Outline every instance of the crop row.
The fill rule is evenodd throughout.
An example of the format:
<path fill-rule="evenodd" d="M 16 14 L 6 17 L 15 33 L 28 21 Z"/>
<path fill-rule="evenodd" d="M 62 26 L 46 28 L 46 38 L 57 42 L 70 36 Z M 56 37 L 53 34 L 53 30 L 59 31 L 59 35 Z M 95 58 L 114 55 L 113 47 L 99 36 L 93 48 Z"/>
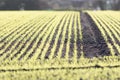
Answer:
<path fill-rule="evenodd" d="M 112 56 L 119 55 L 120 55 L 120 31 L 119 33 L 120 27 L 119 28 L 120 25 L 120 21 L 119 16 L 120 18 L 119 12 L 111 12 L 113 11 L 103 12 L 100 11 L 96 12 L 91 12 L 89 11 L 88 13 L 92 18 L 99 29 L 107 44 L 109 49 L 110 49 L 110 52 Z"/>
<path fill-rule="evenodd" d="M 82 42 L 82 36 L 80 22 L 80 17 L 79 12 L 74 12 L 70 11 L 66 12 L 47 12 L 41 11 L 40 13 L 38 12 L 29 12 L 31 13 L 26 12 L 22 12 L 22 14 L 20 14 L 16 12 L 11 13 L 10 12 L 2 13 L 0 15 L 5 15 L 9 13 L 10 13 L 10 14 L 6 16 L 9 17 L 4 20 L 5 16 L 2 17 L 3 21 L 1 21 L 0 31 L 1 29 L 0 36 L 0 58 L 1 62 L 3 60 L 35 60 L 42 59 L 42 60 L 50 58 L 49 59 L 57 58 L 59 59 L 64 58 L 68 60 L 68 59 L 75 58 L 73 59 L 77 60 L 79 54 L 79 58 L 82 52 L 82 46 L 80 42 Z M 79 42 L 79 44 L 76 43 Z"/>

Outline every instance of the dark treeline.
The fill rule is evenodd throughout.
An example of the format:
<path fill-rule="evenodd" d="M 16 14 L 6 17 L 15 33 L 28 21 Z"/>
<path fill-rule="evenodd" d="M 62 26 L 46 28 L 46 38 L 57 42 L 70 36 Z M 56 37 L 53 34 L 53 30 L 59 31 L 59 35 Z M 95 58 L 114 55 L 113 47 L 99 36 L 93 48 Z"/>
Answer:
<path fill-rule="evenodd" d="M 3 10 L 23 10 L 21 9 L 29 10 L 33 10 L 46 9 L 48 8 L 48 6 L 44 1 L 38 0 L 0 0 L 0 9 Z"/>
<path fill-rule="evenodd" d="M 75 9 L 78 8 L 76 9 L 81 9 L 79 8 L 84 9 L 97 10 L 120 10 L 120 0 L 72 0 L 73 3 L 71 4 L 74 4 L 75 7 L 76 5 Z"/>
<path fill-rule="evenodd" d="M 109 10 L 107 9 L 114 10 L 120 10 L 120 0 L 0 0 L 0 10 L 40 10 L 44 9 L 42 10 L 47 9 L 47 10 L 50 9 L 48 10 L 57 9 L 55 10 L 59 9 L 64 10 L 68 9 L 69 11 L 69 9 L 76 10 L 76 9 L 79 10 L 88 9 L 97 10 L 101 9 L 99 10 Z"/>

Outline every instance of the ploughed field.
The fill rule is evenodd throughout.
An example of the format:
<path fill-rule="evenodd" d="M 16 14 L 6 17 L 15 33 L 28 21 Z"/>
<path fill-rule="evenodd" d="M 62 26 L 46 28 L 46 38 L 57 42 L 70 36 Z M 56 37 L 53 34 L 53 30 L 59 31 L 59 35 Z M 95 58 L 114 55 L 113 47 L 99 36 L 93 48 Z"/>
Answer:
<path fill-rule="evenodd" d="M 3 80 L 54 80 L 52 79 L 59 80 L 87 80 L 92 79 L 103 80 L 114 80 L 112 79 L 120 80 L 120 71 L 119 73 L 120 67 L 120 11 L 85 11 L 81 12 L 75 11 L 0 11 L 0 79 Z"/>

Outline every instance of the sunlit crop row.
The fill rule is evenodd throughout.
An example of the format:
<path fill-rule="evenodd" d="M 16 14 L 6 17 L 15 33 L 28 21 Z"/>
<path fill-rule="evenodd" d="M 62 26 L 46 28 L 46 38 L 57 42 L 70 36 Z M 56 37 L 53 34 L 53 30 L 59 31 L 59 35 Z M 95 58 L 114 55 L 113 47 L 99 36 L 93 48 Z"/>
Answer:
<path fill-rule="evenodd" d="M 67 60 L 75 58 L 74 59 L 76 62 L 78 53 L 80 55 L 83 53 L 82 46 L 78 48 L 82 49 L 80 50 L 82 51 L 78 51 L 77 41 L 77 37 L 78 33 L 80 34 L 79 39 L 82 44 L 82 34 L 80 20 L 80 13 L 78 12 L 69 11 L 63 12 L 48 12 L 44 11 L 38 12 L 40 11 L 30 12 L 31 11 L 26 12 L 22 11 L 24 12 L 2 12 L 0 15 L 5 15 L 7 16 L 1 16 L 1 20 L 2 18 L 5 25 L 5 22 L 6 22 L 6 24 L 9 23 L 8 25 L 0 26 L 1 33 L 0 36 L 0 60 L 3 61 L 8 60 L 6 61 L 27 60 L 38 60 L 51 59 L 49 60 L 56 58 L 60 60 L 62 58 Z M 6 21 L 4 19 L 5 17 L 6 19 Z M 77 29 L 79 29 L 79 33 L 78 31 Z"/>
<path fill-rule="evenodd" d="M 120 21 L 119 23 L 120 19 L 119 20 L 120 17 L 119 12 L 109 11 L 105 12 L 107 11 L 99 11 L 97 12 L 88 12 L 88 13 L 92 18 L 99 29 L 101 31 L 102 35 L 104 38 L 110 50 L 112 56 L 113 54 L 113 56 L 116 55 L 120 55 Z"/>

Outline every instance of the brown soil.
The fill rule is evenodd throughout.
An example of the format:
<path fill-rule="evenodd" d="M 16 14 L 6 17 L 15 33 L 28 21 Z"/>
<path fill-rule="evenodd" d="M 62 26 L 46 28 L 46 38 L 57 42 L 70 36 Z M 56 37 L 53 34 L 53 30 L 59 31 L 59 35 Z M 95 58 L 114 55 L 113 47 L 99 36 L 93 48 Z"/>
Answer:
<path fill-rule="evenodd" d="M 91 17 L 86 13 L 81 13 L 81 21 L 82 29 L 83 33 L 82 31 L 83 37 L 83 46 L 84 56 L 89 58 L 102 56 L 106 56 L 110 55 L 110 52 L 106 43 L 100 31 L 96 25 L 95 24 Z"/>

